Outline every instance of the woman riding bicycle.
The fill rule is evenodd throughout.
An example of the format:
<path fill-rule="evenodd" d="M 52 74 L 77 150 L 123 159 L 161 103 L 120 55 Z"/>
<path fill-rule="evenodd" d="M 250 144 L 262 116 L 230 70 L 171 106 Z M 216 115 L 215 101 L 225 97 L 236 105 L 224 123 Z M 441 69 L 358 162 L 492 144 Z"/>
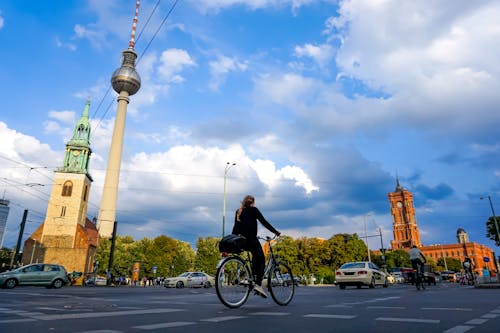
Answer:
<path fill-rule="evenodd" d="M 260 243 L 257 237 L 257 228 L 258 230 L 257 220 L 270 231 L 278 236 L 280 235 L 280 232 L 275 229 L 264 217 L 257 207 L 255 207 L 255 198 L 250 195 L 246 195 L 241 203 L 241 207 L 236 211 L 234 224 L 232 234 L 245 236 L 246 240 L 245 250 L 250 251 L 252 255 L 252 274 L 255 275 L 255 283 L 254 290 L 263 297 L 267 297 L 267 295 L 261 286 L 263 278 L 265 266 L 265 257 Z"/>
<path fill-rule="evenodd" d="M 413 245 L 409 252 L 410 261 L 412 265 L 412 267 L 415 271 L 416 273 L 415 277 L 417 280 L 419 276 L 422 277 L 424 273 L 424 263 L 426 263 L 426 259 L 421 250 L 416 247 L 416 245 Z"/>

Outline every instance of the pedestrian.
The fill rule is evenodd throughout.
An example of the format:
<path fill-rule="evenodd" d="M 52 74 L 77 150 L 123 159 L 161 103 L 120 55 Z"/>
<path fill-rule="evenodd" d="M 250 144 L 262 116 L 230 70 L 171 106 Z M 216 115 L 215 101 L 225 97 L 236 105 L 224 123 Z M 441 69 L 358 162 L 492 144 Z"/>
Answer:
<path fill-rule="evenodd" d="M 245 250 L 250 251 L 252 255 L 252 273 L 255 277 L 255 283 L 254 290 L 263 297 L 266 299 L 267 295 L 261 286 L 263 278 L 265 265 L 265 259 L 262 247 L 257 236 L 258 227 L 257 220 L 266 228 L 277 236 L 281 233 L 275 229 L 264 217 L 260 211 L 255 205 L 255 197 L 248 195 L 244 197 L 240 208 L 236 210 L 232 234 L 245 236 L 246 240 Z"/>

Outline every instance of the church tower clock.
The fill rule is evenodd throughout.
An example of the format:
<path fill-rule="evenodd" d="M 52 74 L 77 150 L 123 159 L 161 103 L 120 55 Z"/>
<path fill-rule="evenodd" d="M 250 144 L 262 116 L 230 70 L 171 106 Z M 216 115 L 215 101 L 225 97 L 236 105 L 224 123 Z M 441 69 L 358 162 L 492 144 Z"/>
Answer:
<path fill-rule="evenodd" d="M 391 246 L 393 250 L 400 249 L 408 249 L 415 245 L 419 248 L 421 246 L 420 235 L 415 217 L 415 209 L 413 205 L 413 194 L 406 189 L 403 189 L 398 178 L 397 180 L 397 185 L 395 191 L 388 194 L 388 196 L 391 206 L 391 213 L 393 217 L 393 232 L 394 240 L 391 241 Z"/>

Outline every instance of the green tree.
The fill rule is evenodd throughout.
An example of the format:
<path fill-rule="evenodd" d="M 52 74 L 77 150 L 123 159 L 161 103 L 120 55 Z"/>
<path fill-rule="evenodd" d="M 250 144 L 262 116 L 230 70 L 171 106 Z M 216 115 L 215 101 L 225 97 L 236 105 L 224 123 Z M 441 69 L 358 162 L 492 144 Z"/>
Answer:
<path fill-rule="evenodd" d="M 386 252 L 386 257 L 388 268 L 399 267 L 411 267 L 411 263 L 409 258 L 409 254 L 405 251 L 400 249 L 396 250 Z"/>
<path fill-rule="evenodd" d="M 496 246 L 500 246 L 500 240 L 498 237 L 500 230 L 497 231 L 497 229 L 495 223 L 495 219 L 500 229 L 500 217 L 498 216 L 494 216 L 496 217 L 490 216 L 486 223 L 486 236 L 490 239 L 495 241 Z"/>
<path fill-rule="evenodd" d="M 9 268 L 10 268 L 10 264 L 12 257 L 14 253 L 13 249 L 9 249 L 9 248 L 4 247 L 0 249 L 0 272 Z"/>
<path fill-rule="evenodd" d="M 462 268 L 462 264 L 460 260 L 453 258 L 448 257 L 446 258 L 439 258 L 437 262 L 438 266 L 439 266 L 443 269 L 444 271 L 446 266 L 450 271 L 460 272 Z M 444 264 L 444 260 L 446 260 L 446 265 Z"/>
<path fill-rule="evenodd" d="M 273 249 L 274 253 L 277 258 L 287 263 L 290 268 L 295 276 L 304 277 L 306 273 L 305 272 L 305 263 L 301 260 L 302 256 L 299 250 L 298 245 L 299 241 L 295 240 L 291 237 L 287 236 L 283 236 L 278 239 L 275 245 L 274 243 Z"/>
<path fill-rule="evenodd" d="M 218 245 L 220 238 L 209 237 L 205 238 L 199 237 L 196 245 L 197 249 L 194 262 L 194 266 L 196 270 L 203 271 L 209 274 L 214 276 L 216 272 L 216 266 L 218 262 L 221 258 L 220 252 L 218 250 Z"/>

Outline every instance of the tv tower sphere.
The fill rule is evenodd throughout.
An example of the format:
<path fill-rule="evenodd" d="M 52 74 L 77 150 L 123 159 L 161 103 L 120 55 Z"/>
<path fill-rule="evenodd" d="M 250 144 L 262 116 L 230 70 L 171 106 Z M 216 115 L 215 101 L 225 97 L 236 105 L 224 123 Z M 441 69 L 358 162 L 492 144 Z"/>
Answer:
<path fill-rule="evenodd" d="M 141 80 L 139 75 L 135 69 L 135 60 L 137 57 L 137 55 L 133 49 L 130 48 L 122 52 L 123 55 L 122 66 L 114 71 L 111 80 L 112 86 L 115 91 L 120 94 L 122 91 L 126 91 L 130 95 L 134 95 L 140 88 L 141 84 Z"/>

